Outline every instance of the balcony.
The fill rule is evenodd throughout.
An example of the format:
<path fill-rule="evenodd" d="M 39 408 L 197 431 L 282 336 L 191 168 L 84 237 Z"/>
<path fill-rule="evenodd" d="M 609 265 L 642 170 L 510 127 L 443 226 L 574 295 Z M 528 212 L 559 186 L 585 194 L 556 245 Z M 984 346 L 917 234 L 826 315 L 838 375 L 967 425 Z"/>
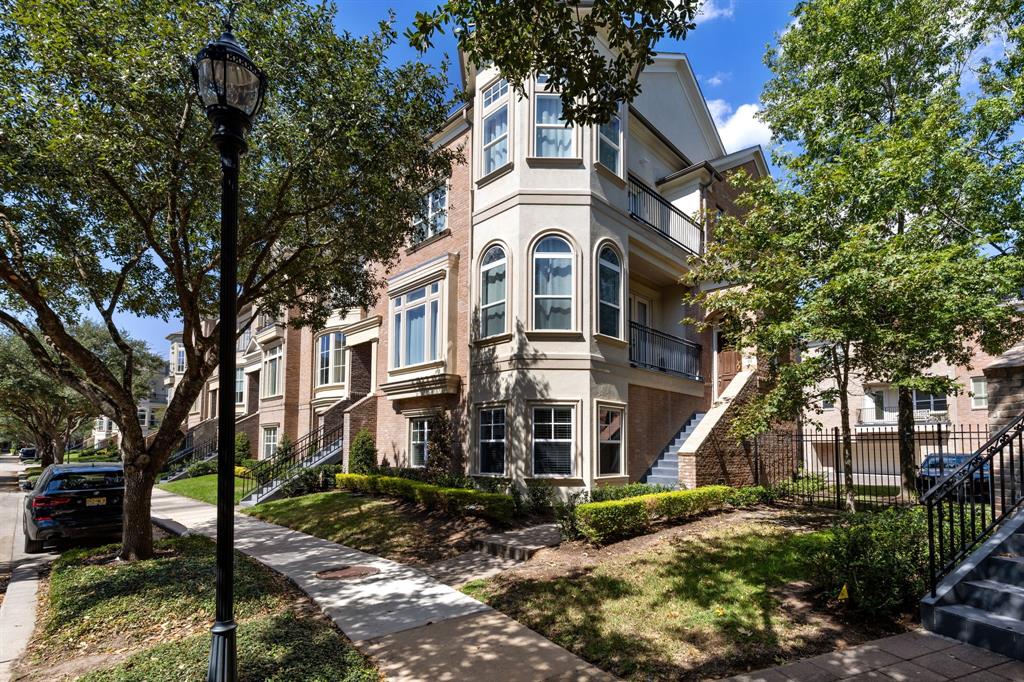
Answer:
<path fill-rule="evenodd" d="M 698 255 L 703 251 L 704 231 L 693 219 L 667 201 L 660 194 L 630 174 L 628 185 L 629 214 L 636 220 L 657 231 L 690 253 Z"/>
<path fill-rule="evenodd" d="M 696 380 L 701 380 L 700 363 L 701 345 L 630 321 L 630 363 L 634 366 L 660 371 Z"/>
<path fill-rule="evenodd" d="M 861 427 L 886 426 L 896 426 L 898 422 L 898 406 L 889 405 L 882 407 L 858 408 L 857 413 L 856 426 Z M 944 410 L 934 410 L 914 409 L 914 423 L 919 425 L 938 424 L 950 424 L 948 412 Z"/>

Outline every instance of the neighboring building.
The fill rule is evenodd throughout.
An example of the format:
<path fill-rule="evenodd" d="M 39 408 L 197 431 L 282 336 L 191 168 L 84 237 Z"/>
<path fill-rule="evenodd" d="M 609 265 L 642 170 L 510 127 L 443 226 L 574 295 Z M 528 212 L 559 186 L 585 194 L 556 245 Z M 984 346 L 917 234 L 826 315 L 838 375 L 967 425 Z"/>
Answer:
<path fill-rule="evenodd" d="M 152 379 L 150 393 L 139 401 L 137 408 L 137 416 L 144 438 L 156 431 L 160 424 L 169 399 L 168 394 L 168 380 L 170 376 L 169 367 L 164 367 L 161 372 Z M 106 445 L 120 445 L 120 432 L 118 427 L 109 417 L 101 416 L 95 420 L 91 434 L 84 440 L 87 444 L 96 447 L 102 447 Z"/>
<path fill-rule="evenodd" d="M 694 415 L 703 415 L 727 389 L 737 394 L 754 377 L 754 361 L 719 343 L 717 335 L 679 323 L 684 317 L 702 318 L 702 312 L 683 305 L 691 259 L 703 251 L 715 215 L 738 213 L 728 175 L 740 168 L 758 178 L 769 172 L 758 146 L 727 155 L 685 55 L 660 53 L 642 75 L 643 93 L 605 126 L 565 127 L 558 98 L 538 76 L 521 99 L 493 68 L 480 71 L 462 64 L 471 98 L 438 132 L 435 143 L 460 149 L 467 162 L 454 167 L 449 181 L 426 198 L 429 217 L 389 274 L 375 308 L 334 317 L 323 330 L 295 330 L 279 320 L 257 319 L 238 343 L 237 422 L 260 457 L 272 456 L 284 437 L 295 440 L 319 427 L 343 433 L 347 443 L 361 427 L 373 431 L 382 461 L 399 466 L 423 466 L 432 418 L 444 412 L 452 417 L 458 436 L 457 450 L 470 474 L 539 481 L 565 488 L 642 480 Z M 194 439 L 211 437 L 215 428 L 217 380 L 206 384 L 188 420 Z M 683 483 L 742 482 L 725 463 L 683 474 Z M 171 335 L 172 386 L 181 370 L 180 335 Z M 723 409 L 705 419 L 704 433 L 714 429 Z"/>

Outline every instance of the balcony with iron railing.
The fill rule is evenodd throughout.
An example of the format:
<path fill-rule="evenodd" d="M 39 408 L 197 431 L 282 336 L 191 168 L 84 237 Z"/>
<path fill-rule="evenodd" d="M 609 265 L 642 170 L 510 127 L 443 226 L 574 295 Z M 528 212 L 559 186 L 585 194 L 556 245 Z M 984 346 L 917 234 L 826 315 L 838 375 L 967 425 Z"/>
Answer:
<path fill-rule="evenodd" d="M 704 244 L 704 231 L 700 225 L 684 212 L 674 206 L 653 189 L 631 174 L 628 180 L 628 211 L 635 220 L 653 229 L 687 251 L 695 255 L 702 253 Z"/>
<path fill-rule="evenodd" d="M 894 426 L 898 424 L 898 406 L 892 405 L 886 405 L 882 407 L 867 407 L 858 409 L 856 415 L 856 426 Z M 934 424 L 946 424 L 950 423 L 948 412 L 943 410 L 914 409 L 914 422 L 921 425 Z"/>
<path fill-rule="evenodd" d="M 631 320 L 630 325 L 630 342 L 629 351 L 630 363 L 634 366 L 660 371 L 696 380 L 701 380 L 700 362 L 701 354 L 701 345 L 648 327 Z"/>

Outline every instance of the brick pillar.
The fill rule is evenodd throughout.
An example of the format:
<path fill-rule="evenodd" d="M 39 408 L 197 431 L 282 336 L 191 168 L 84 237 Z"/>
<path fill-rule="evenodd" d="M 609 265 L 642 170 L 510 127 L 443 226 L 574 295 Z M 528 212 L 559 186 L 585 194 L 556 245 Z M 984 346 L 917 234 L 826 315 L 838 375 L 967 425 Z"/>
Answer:
<path fill-rule="evenodd" d="M 1009 352 L 984 370 L 988 391 L 988 416 L 990 432 L 994 433 L 1024 412 L 1024 358 L 1013 358 Z"/>

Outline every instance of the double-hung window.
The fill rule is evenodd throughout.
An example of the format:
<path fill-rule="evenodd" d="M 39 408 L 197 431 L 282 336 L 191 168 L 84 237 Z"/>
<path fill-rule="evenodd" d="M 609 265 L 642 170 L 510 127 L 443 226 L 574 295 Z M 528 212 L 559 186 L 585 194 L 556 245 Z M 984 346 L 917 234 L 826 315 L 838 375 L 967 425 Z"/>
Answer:
<path fill-rule="evenodd" d="M 262 382 L 263 389 L 262 393 L 262 397 L 271 397 L 280 395 L 281 391 L 282 346 L 279 345 L 265 351 L 262 370 L 263 377 Z"/>
<path fill-rule="evenodd" d="M 137 412 L 137 417 L 140 427 L 146 428 L 148 421 L 148 415 L 146 409 L 139 409 Z"/>
<path fill-rule="evenodd" d="M 569 406 L 547 406 L 533 408 L 533 475 L 571 476 L 573 472 L 573 408 Z"/>
<path fill-rule="evenodd" d="M 534 278 L 534 328 L 541 330 L 568 330 L 573 328 L 573 259 L 572 247 L 564 239 L 554 236 L 549 236 L 540 240 L 534 250 L 533 258 Z"/>
<path fill-rule="evenodd" d="M 983 376 L 979 377 L 973 377 L 971 380 L 971 400 L 973 409 L 982 409 L 988 407 L 988 396 L 987 379 Z"/>
<path fill-rule="evenodd" d="M 410 420 L 410 465 L 413 467 L 422 467 L 426 465 L 430 428 L 430 418 L 416 418 Z"/>
<path fill-rule="evenodd" d="M 598 434 L 599 450 L 598 475 L 621 475 L 623 462 L 622 453 L 622 431 L 623 413 L 621 409 L 603 408 L 598 408 Z"/>
<path fill-rule="evenodd" d="M 483 474 L 492 474 L 503 475 L 505 471 L 505 427 L 506 413 L 504 407 L 481 409 L 479 413 L 479 472 Z"/>
<path fill-rule="evenodd" d="M 317 371 L 317 386 L 343 383 L 345 378 L 345 336 L 338 332 L 321 335 L 318 342 Z"/>
<path fill-rule="evenodd" d="M 480 307 L 481 323 L 481 337 L 487 337 L 503 333 L 506 329 L 506 267 L 507 261 L 505 251 L 499 246 L 491 246 L 484 255 L 481 266 L 481 303 Z"/>
<path fill-rule="evenodd" d="M 252 325 L 247 323 L 243 323 L 247 325 L 244 330 L 238 338 L 236 344 L 236 351 L 243 353 L 245 352 L 250 342 L 252 333 Z"/>
<path fill-rule="evenodd" d="M 184 373 L 186 368 L 186 357 L 185 348 L 182 346 L 178 346 L 176 353 L 176 365 L 175 369 L 176 373 Z"/>
<path fill-rule="evenodd" d="M 236 405 L 242 405 L 245 401 L 244 383 L 245 384 L 244 368 L 236 368 L 235 373 L 235 383 L 234 392 Z"/>
<path fill-rule="evenodd" d="M 549 78 L 545 75 L 540 75 L 537 79 L 535 102 L 535 145 L 534 154 L 538 157 L 549 157 L 564 158 L 573 156 L 573 130 L 568 126 L 563 116 L 562 95 L 548 91 Z"/>
<path fill-rule="evenodd" d="M 600 124 L 598 128 L 598 160 L 603 166 L 612 171 L 617 175 L 621 175 L 622 140 L 621 135 L 621 118 L 617 115 L 613 114 L 610 120 L 606 123 Z"/>
<path fill-rule="evenodd" d="M 506 80 L 501 79 L 484 90 L 482 94 L 483 113 L 482 124 L 482 153 L 483 173 L 486 175 L 506 165 L 509 161 L 509 87 Z"/>
<path fill-rule="evenodd" d="M 264 427 L 263 432 L 262 454 L 264 458 L 272 457 L 276 454 L 278 446 L 278 429 L 275 425 L 268 427 Z"/>
<path fill-rule="evenodd" d="M 397 368 L 436 360 L 440 357 L 441 345 L 441 282 L 434 282 L 392 299 L 393 322 L 392 367 Z"/>
<path fill-rule="evenodd" d="M 598 330 L 601 334 L 617 338 L 621 337 L 620 327 L 621 313 L 621 287 L 622 277 L 620 260 L 617 253 L 610 247 L 606 246 L 600 251 L 598 271 L 598 296 L 599 300 L 598 321 Z"/>
<path fill-rule="evenodd" d="M 921 411 L 945 411 L 947 408 L 947 396 L 944 394 L 934 394 L 914 389 L 914 409 Z"/>
<path fill-rule="evenodd" d="M 415 230 L 413 239 L 413 243 L 417 243 L 441 233 L 447 228 L 448 186 L 442 186 L 427 195 L 424 199 L 424 218 L 418 218 L 414 223 Z"/>

